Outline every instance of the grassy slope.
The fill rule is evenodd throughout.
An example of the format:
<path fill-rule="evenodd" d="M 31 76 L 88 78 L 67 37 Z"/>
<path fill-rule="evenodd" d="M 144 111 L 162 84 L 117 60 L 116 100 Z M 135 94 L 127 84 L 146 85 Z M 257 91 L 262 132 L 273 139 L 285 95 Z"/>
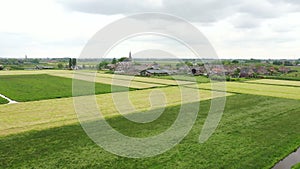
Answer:
<path fill-rule="evenodd" d="M 34 131 L 0 138 L 0 164 L 1 168 L 15 168 L 19 167 L 36 168 L 120 168 L 266 168 L 271 167 L 274 163 L 288 154 L 300 144 L 300 125 L 298 121 L 300 114 L 299 110 L 300 106 L 298 100 L 293 100 L 251 95 L 235 95 L 227 98 L 227 102 L 225 112 L 217 130 L 209 140 L 203 144 L 198 144 L 198 138 L 209 107 L 209 101 L 201 102 L 201 111 L 192 130 L 182 142 L 169 151 L 161 155 L 154 157 L 142 159 L 130 159 L 116 156 L 105 151 L 96 145 L 88 138 L 79 125 L 73 125 L 50 129 L 42 131 Z M 128 121 L 121 117 L 116 117 L 109 119 L 110 124 L 121 132 L 128 135 L 142 137 L 155 134 L 165 130 L 171 125 L 176 116 L 179 107 L 169 107 L 164 114 L 157 120 L 148 124 L 138 124 Z"/>
<path fill-rule="evenodd" d="M 14 100 L 19 101 L 31 101 L 56 98 L 68 97 L 72 96 L 72 79 L 47 75 L 45 74 L 40 74 L 38 75 L 16 75 L 0 76 L 0 93 Z M 111 85 L 105 84 L 95 83 L 95 94 L 111 93 Z M 92 83 L 78 80 L 78 82 L 82 84 L 83 88 L 82 94 L 86 94 L 86 88 Z M 123 87 L 117 87 L 117 91 L 124 91 L 127 89 Z"/>

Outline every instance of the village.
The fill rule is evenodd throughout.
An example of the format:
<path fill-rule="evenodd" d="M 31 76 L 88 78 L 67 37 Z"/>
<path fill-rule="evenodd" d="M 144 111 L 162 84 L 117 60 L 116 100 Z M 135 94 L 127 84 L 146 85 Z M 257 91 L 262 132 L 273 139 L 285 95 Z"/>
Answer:
<path fill-rule="evenodd" d="M 300 59 L 296 60 L 275 60 L 237 59 L 231 60 L 229 59 L 225 60 L 193 59 L 166 59 L 168 60 L 160 59 L 149 59 L 133 58 L 130 51 L 128 56 L 117 59 L 115 58 L 111 59 L 107 58 L 100 61 L 97 59 L 61 58 L 49 58 L 45 59 L 31 58 L 27 58 L 27 56 L 23 59 L 0 59 L 0 70 L 42 70 L 46 69 L 51 70 L 93 70 L 104 71 L 105 73 L 138 76 L 146 76 L 144 77 L 155 76 L 182 75 L 210 77 L 212 79 L 219 79 L 219 77 L 234 78 L 250 78 L 271 77 L 276 78 L 280 76 L 288 76 L 297 79 L 300 77 L 298 71 L 300 67 Z"/>
<path fill-rule="evenodd" d="M 260 76 L 274 76 L 282 74 L 287 74 L 292 72 L 296 72 L 296 70 L 292 70 L 290 67 L 294 65 L 300 67 L 299 63 L 297 62 L 286 61 L 286 63 L 278 61 L 273 61 L 272 63 L 264 61 L 253 61 L 249 63 L 242 61 L 238 61 L 236 60 L 218 63 L 219 62 L 213 62 L 201 63 L 193 61 L 178 62 L 174 65 L 168 64 L 160 64 L 154 61 L 153 63 L 139 63 L 134 61 L 130 52 L 129 56 L 122 59 L 122 61 L 113 61 L 110 63 L 104 61 L 99 69 L 102 70 L 109 70 L 113 73 L 118 74 L 130 75 L 145 76 L 153 76 L 176 75 L 183 75 L 206 76 L 224 76 L 235 78 L 256 78 Z"/>

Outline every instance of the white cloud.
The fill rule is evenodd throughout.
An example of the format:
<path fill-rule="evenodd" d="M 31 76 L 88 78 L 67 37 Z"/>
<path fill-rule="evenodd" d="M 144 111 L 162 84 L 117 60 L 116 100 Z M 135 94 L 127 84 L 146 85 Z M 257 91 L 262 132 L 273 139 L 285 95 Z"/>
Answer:
<path fill-rule="evenodd" d="M 212 0 L 187 0 L 187 1 L 175 0 L 170 1 L 164 0 L 147 0 L 143 1 L 133 0 L 113 0 L 109 1 L 95 0 L 68 0 L 64 1 L 58 0 L 28 0 L 24 1 L 14 0 L 0 2 L 0 57 L 22 57 L 26 54 L 30 57 L 60 57 L 79 56 L 81 50 L 92 35 L 102 28 L 106 25 L 128 14 L 139 12 L 165 12 L 180 16 L 196 25 L 209 39 L 220 56 L 233 57 L 244 57 L 248 58 L 252 57 L 263 58 L 299 58 L 300 34 L 299 12 L 300 6 L 299 1 L 295 0 L 230 0 L 226 1 Z M 143 40 L 130 42 L 130 48 L 142 47 Z M 164 46 L 164 44 L 157 45 L 160 42 L 153 40 L 152 47 Z M 174 25 L 170 24 L 171 26 L 165 29 L 179 29 L 180 25 Z M 193 37 L 187 32 L 183 32 L 188 37 Z M 149 39 L 144 40 L 149 45 Z"/>

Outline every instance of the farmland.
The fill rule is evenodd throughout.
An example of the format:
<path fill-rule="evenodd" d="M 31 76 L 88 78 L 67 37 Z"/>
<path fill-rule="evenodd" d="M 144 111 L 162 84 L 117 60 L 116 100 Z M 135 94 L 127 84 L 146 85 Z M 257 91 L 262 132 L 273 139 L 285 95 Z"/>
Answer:
<path fill-rule="evenodd" d="M 193 129 L 185 139 L 177 146 L 164 154 L 154 157 L 143 159 L 130 159 L 121 157 L 111 154 L 96 146 L 86 135 L 79 124 L 68 125 L 39 131 L 32 131 L 15 135 L 7 136 L 0 139 L 1 146 L 2 144 L 0 165 L 4 167 L 19 168 L 17 167 L 41 168 L 53 167 L 60 168 L 64 167 L 71 168 L 123 168 L 121 167 L 130 168 L 134 166 L 138 168 L 171 168 L 175 167 L 182 168 L 188 167 L 195 168 L 267 168 L 272 166 L 275 162 L 283 157 L 299 145 L 300 137 L 299 138 L 300 127 L 298 121 L 293 119 L 299 118 L 299 105 L 297 100 L 284 99 L 261 96 L 249 95 L 234 95 L 228 97 L 223 119 L 215 133 L 206 143 L 200 144 L 197 142 L 198 136 L 209 107 L 209 101 L 203 101 L 201 110 Z M 173 106 L 166 109 L 163 116 L 151 123 L 147 124 L 142 124 L 130 123 L 122 117 L 115 117 L 107 119 L 114 128 L 127 135 L 142 137 L 165 130 L 172 122 L 175 118 L 179 108 L 178 106 Z M 238 102 L 243 99 L 243 103 Z"/>
<path fill-rule="evenodd" d="M 226 82 L 226 90 L 227 92 L 238 93 L 249 94 L 267 96 L 278 97 L 283 98 L 296 99 L 300 99 L 300 95 L 296 94 L 300 92 L 300 87 L 296 87 L 289 85 L 283 86 L 279 86 L 276 84 L 271 85 L 265 84 L 257 84 L 257 80 L 256 83 L 251 83 L 247 81 L 248 82 Z M 212 87 L 210 83 L 205 83 L 207 84 L 198 84 L 198 88 L 203 89 L 210 90 Z M 216 85 L 218 89 L 218 84 L 216 84 Z M 289 82 L 290 81 L 286 82 L 288 84 Z"/>
<path fill-rule="evenodd" d="M 72 79 L 69 78 L 57 77 L 44 74 L 40 74 L 38 75 L 20 75 L 0 76 L 0 93 L 14 100 L 19 101 L 31 101 L 47 99 L 67 97 L 72 97 Z M 96 83 L 95 86 L 95 94 L 111 93 L 111 85 Z M 90 85 L 88 82 L 78 80 L 80 81 L 77 82 L 82 84 L 83 88 Z M 117 87 L 117 91 L 124 91 L 128 89 L 124 87 Z M 86 91 L 82 91 L 82 94 L 88 94 L 84 92 Z"/>
<path fill-rule="evenodd" d="M 5 135 L 22 132 L 30 130 L 39 130 L 72 123 L 76 122 L 77 120 L 72 98 L 63 98 L 59 99 L 44 100 L 31 102 L 24 102 L 16 104 L 10 105 L 0 105 L 0 135 Z M 129 97 L 132 104 L 135 107 L 136 111 L 144 111 L 151 108 L 149 100 L 147 100 L 152 91 L 156 90 L 158 89 L 148 89 L 146 90 L 141 90 L 133 91 L 129 92 Z M 98 105 L 101 109 L 101 113 L 107 116 L 114 116 L 118 115 L 117 109 L 113 101 L 113 97 L 111 93 L 98 95 L 96 97 Z M 170 87 L 168 88 L 160 88 L 159 90 L 165 93 L 165 97 L 167 101 L 168 106 L 177 105 L 181 103 L 181 95 L 178 87 Z M 212 98 L 210 91 L 204 91 L 199 92 L 200 98 L 202 100 L 207 100 Z M 119 97 L 122 93 L 116 93 L 115 97 Z M 134 113 L 130 111 L 126 113 Z M 227 95 L 231 95 L 229 92 Z M 32 116 L 28 116 L 29 113 Z M 9 114 L 6 112 L 10 112 Z"/>
<path fill-rule="evenodd" d="M 293 86 L 300 87 L 300 81 L 289 81 L 288 84 L 286 80 L 279 80 L 265 79 L 261 79 L 259 80 L 251 80 L 246 82 L 251 83 L 266 84 L 274 85 L 289 86 Z"/>
<path fill-rule="evenodd" d="M 13 75 L 8 72 L 0 72 L 0 93 L 21 102 L 14 104 L 6 104 L 0 105 L 0 168 L 270 168 L 280 160 L 299 147 L 300 143 L 300 110 L 299 97 L 300 87 L 297 82 L 293 81 L 270 80 L 266 79 L 241 82 L 226 82 L 226 104 L 223 116 L 216 130 L 207 142 L 201 144 L 197 141 L 210 107 L 212 98 L 224 96 L 222 92 L 216 92 L 212 96 L 211 83 L 200 83 L 196 86 L 187 81 L 180 81 L 181 87 L 176 86 L 177 82 L 171 79 L 136 77 L 130 82 L 132 77 L 120 75 L 114 76 L 110 74 L 104 74 L 98 73 L 95 78 L 96 103 L 110 125 L 124 135 L 136 137 L 144 137 L 156 135 L 168 129 L 177 117 L 181 104 L 188 104 L 200 101 L 200 110 L 193 128 L 185 138 L 177 145 L 165 153 L 149 158 L 134 159 L 122 157 L 112 154 L 99 147 L 88 137 L 79 124 L 73 103 L 72 92 L 72 78 L 74 74 L 69 71 L 16 71 L 18 75 Z M 123 98 L 127 93 L 131 105 L 136 109 L 129 109 L 126 101 L 116 103 L 130 116 L 144 116 L 144 112 L 158 106 L 153 105 L 153 101 L 162 99 L 166 101 L 166 107 L 162 115 L 157 119 L 149 123 L 137 123 L 129 121 L 118 113 L 118 109 L 115 103 L 115 98 Z M 193 97 L 189 100 L 182 100 L 183 96 L 181 92 L 189 89 L 193 90 L 193 95 L 199 94 L 200 98 Z M 85 84 L 91 83 L 90 78 L 84 78 L 85 71 L 77 77 L 78 82 Z M 111 86 L 113 79 L 120 84 L 116 93 L 111 93 Z M 122 92 L 126 83 L 136 87 L 127 92 Z M 151 95 L 156 92 L 163 93 L 160 99 Z"/>
<path fill-rule="evenodd" d="M 175 78 L 175 80 L 190 81 L 194 81 L 198 83 L 209 83 L 210 81 L 210 79 L 204 76 L 193 76 L 195 77 L 190 76 L 178 75 L 175 75 L 171 76 L 155 76 L 155 78 L 164 79 L 174 80 Z"/>

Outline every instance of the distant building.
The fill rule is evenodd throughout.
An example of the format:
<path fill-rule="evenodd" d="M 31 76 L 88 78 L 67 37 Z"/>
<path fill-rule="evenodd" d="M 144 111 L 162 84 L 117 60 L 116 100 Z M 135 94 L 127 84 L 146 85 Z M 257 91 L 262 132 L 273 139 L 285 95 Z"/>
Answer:
<path fill-rule="evenodd" d="M 54 66 L 46 66 L 36 65 L 36 68 L 34 68 L 40 70 L 45 69 L 54 69 Z"/>
<path fill-rule="evenodd" d="M 140 73 L 141 76 L 156 76 L 169 75 L 170 73 L 170 71 L 166 70 L 151 69 L 146 69 L 148 70 L 142 70 Z"/>

